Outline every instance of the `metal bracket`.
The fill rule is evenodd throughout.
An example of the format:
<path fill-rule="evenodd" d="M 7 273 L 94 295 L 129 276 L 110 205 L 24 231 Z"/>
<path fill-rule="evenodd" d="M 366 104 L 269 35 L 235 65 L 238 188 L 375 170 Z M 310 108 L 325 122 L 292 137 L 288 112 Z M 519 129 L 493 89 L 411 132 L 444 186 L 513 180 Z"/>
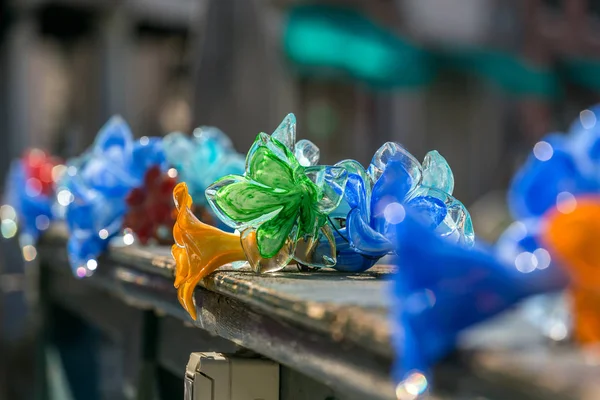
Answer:
<path fill-rule="evenodd" d="M 279 364 L 263 359 L 231 358 L 219 353 L 192 353 L 187 364 L 185 379 L 185 400 L 279 400 Z"/>

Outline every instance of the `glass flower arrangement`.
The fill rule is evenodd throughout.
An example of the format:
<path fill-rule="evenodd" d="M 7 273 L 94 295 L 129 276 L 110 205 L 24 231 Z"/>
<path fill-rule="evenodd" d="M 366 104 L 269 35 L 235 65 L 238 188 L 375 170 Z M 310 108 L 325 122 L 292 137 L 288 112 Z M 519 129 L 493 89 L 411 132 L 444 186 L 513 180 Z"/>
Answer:
<path fill-rule="evenodd" d="M 216 230 L 193 217 L 189 186 L 180 183 L 173 191 L 179 214 L 174 229 L 175 244 L 172 252 L 177 264 L 176 279 L 180 301 L 192 316 L 196 316 L 192 296 L 193 288 L 203 278 L 221 266 L 219 261 L 225 259 L 236 264 L 247 262 L 256 273 L 276 272 L 291 262 L 313 268 L 330 267 L 345 272 L 361 272 L 371 267 L 381 257 L 394 252 L 395 226 L 402 221 L 407 210 L 417 214 L 435 234 L 461 246 L 470 247 L 475 243 L 471 220 L 465 207 L 452 196 L 454 178 L 444 158 L 436 152 L 428 153 L 422 165 L 402 147 L 395 143 L 387 143 L 379 149 L 367 170 L 354 160 L 346 160 L 331 166 L 318 165 L 319 149 L 309 140 L 296 141 L 296 119 L 290 113 L 271 135 L 260 133 L 247 154 L 244 173 L 224 176 L 206 188 L 206 198 L 219 219 L 237 232 L 239 236 Z M 220 240 L 221 246 L 206 245 L 207 249 L 201 244 Z"/>
<path fill-rule="evenodd" d="M 97 266 L 97 257 L 107 248 L 109 240 L 122 231 L 124 218 L 127 208 L 126 198 L 131 191 L 142 184 L 146 173 L 152 167 L 157 166 L 164 170 L 166 165 L 161 139 L 145 137 L 135 140 L 127 123 L 121 117 L 112 117 L 99 132 L 93 145 L 83 155 L 68 161 L 67 172 L 58 184 L 59 192 L 66 192 L 70 198 L 66 207 L 65 219 L 70 232 L 67 247 L 70 264 L 76 276 L 81 277 L 91 275 Z"/>

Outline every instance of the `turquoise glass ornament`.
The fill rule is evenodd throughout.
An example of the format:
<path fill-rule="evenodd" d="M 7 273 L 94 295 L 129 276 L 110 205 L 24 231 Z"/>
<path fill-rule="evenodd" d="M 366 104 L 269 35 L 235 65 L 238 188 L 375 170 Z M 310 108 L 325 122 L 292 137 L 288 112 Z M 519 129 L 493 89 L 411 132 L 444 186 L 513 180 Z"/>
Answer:
<path fill-rule="evenodd" d="M 179 132 L 170 133 L 162 140 L 166 159 L 170 166 L 176 168 L 178 181 L 186 183 L 190 194 L 196 203 L 206 205 L 205 190 L 214 182 L 226 175 L 240 175 L 244 172 L 245 164 L 245 156 L 236 152 L 228 136 L 215 127 L 201 127 L 194 130 L 193 135 L 189 136 Z"/>

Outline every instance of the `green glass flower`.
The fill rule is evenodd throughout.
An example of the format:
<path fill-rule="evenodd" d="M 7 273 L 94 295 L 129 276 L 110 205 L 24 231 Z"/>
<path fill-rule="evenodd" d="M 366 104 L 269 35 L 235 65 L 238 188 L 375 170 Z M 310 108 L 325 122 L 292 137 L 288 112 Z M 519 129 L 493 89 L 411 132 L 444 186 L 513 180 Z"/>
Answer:
<path fill-rule="evenodd" d="M 335 265 L 335 243 L 326 218 L 339 204 L 342 199 L 348 174 L 342 167 L 316 166 L 319 154 L 318 147 L 306 140 L 295 143 L 296 130 L 295 117 L 290 113 L 273 134 L 260 133 L 247 154 L 245 175 L 228 175 L 217 181 L 207 189 L 206 195 L 210 205 L 224 223 L 240 231 L 241 241 L 251 266 L 258 272 L 273 271 L 283 268 L 292 258 L 303 264 L 319 267 Z M 315 255 L 317 246 L 322 246 L 324 242 L 329 248 L 324 252 L 320 248 L 318 259 Z"/>

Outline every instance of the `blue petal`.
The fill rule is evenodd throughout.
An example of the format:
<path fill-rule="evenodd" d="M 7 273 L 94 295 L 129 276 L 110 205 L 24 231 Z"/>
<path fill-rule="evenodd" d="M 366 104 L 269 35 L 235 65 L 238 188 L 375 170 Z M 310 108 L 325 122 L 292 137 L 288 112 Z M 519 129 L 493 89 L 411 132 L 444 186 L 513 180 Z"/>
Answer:
<path fill-rule="evenodd" d="M 67 244 L 67 249 L 69 261 L 73 273 L 76 274 L 79 267 L 85 266 L 88 260 L 92 259 L 96 259 L 99 254 L 106 250 L 109 241 L 100 239 L 98 236 L 84 236 L 70 235 Z"/>
<path fill-rule="evenodd" d="M 535 294 L 538 288 L 529 286 L 530 282 L 518 278 L 519 273 L 500 262 L 488 250 L 480 248 L 467 248 L 449 242 L 438 237 L 415 219 L 412 215 L 408 214 L 402 223 L 397 224 L 397 256 L 398 271 L 394 279 L 392 309 L 393 342 L 398 356 L 393 375 L 398 383 L 408 372 L 414 370 L 428 372 L 431 366 L 453 350 L 458 333 L 464 329 L 497 314 L 529 295 Z"/>
<path fill-rule="evenodd" d="M 131 153 L 133 145 L 133 137 L 129 125 L 119 116 L 114 116 L 100 129 L 93 146 L 93 151 L 96 156 L 102 157 L 106 157 L 120 164 L 126 162 L 125 157 Z"/>
<path fill-rule="evenodd" d="M 542 226 L 536 219 L 530 219 L 513 223 L 504 231 L 496 243 L 494 250 L 497 257 L 512 269 L 521 273 L 518 278 L 526 280 L 539 291 L 554 291 L 564 289 L 568 283 L 568 278 L 556 261 L 552 259 L 550 253 L 539 240 Z"/>
<path fill-rule="evenodd" d="M 553 155 L 546 161 L 542 161 L 532 154 L 525 165 L 516 175 L 509 189 L 508 196 L 509 206 L 515 219 L 520 219 L 532 217 L 539 217 L 556 204 L 558 194 L 562 192 L 568 192 L 574 195 L 597 191 L 599 187 L 598 182 L 591 181 L 582 175 L 573 157 L 568 151 L 564 140 L 553 139 L 548 141 L 553 147 Z"/>
<path fill-rule="evenodd" d="M 414 181 L 410 174 L 404 167 L 401 161 L 397 160 L 390 160 L 373 189 L 371 200 L 371 218 L 370 225 L 377 231 L 382 233 L 386 232 L 388 223 L 385 218 L 384 211 L 386 206 L 391 203 L 403 203 L 406 196 L 418 183 Z"/>
<path fill-rule="evenodd" d="M 332 267 L 337 270 L 343 272 L 359 273 L 367 270 L 373 266 L 380 258 L 382 256 L 371 256 L 362 254 L 354 250 L 347 240 L 345 230 L 341 230 L 338 232 L 333 231 L 336 242 L 336 265 Z"/>
<path fill-rule="evenodd" d="M 372 229 L 367 222 L 363 220 L 359 210 L 357 208 L 350 211 L 347 217 L 346 226 L 347 238 L 352 248 L 359 253 L 368 255 L 381 257 L 387 253 L 392 249 L 392 244 L 387 238 L 377 231 Z"/>
<path fill-rule="evenodd" d="M 139 140 L 133 145 L 132 160 L 129 170 L 130 175 L 139 182 L 139 186 L 143 181 L 144 175 L 149 168 L 156 165 L 160 166 L 162 170 L 166 170 L 166 158 L 163 147 L 162 138 L 149 138 L 143 145 Z"/>
<path fill-rule="evenodd" d="M 406 205 L 419 215 L 425 225 L 430 227 L 432 230 L 439 226 L 446 216 L 448 211 L 444 202 L 440 199 L 430 196 L 418 196 L 408 201 Z"/>
<path fill-rule="evenodd" d="M 96 157 L 89 153 L 81 157 L 80 163 L 76 162 L 77 174 L 69 180 L 67 187 L 73 186 L 72 193 L 84 193 L 85 190 L 91 190 L 98 191 L 109 197 L 124 196 L 134 187 L 139 185 L 140 181 L 133 179 L 127 170 L 127 165 L 123 164 L 118 164 L 103 157 Z"/>
<path fill-rule="evenodd" d="M 29 236 L 29 239 L 35 242 L 39 236 L 40 230 L 36 222 L 37 217 L 44 216 L 50 220 L 54 219 L 51 211 L 52 201 L 48 196 L 41 194 L 32 196 L 27 190 L 27 177 L 23 163 L 20 159 L 12 162 L 10 168 L 6 183 L 5 194 L 5 202 L 14 208 L 17 215 L 20 235 L 24 235 Z"/>
<path fill-rule="evenodd" d="M 576 118 L 570 128 L 568 138 L 572 154 L 576 155 L 576 160 L 583 173 L 592 177 L 592 179 L 597 179 L 600 173 L 600 123 L 590 124 L 587 128 L 583 126 L 581 117 Z M 596 121 L 600 116 L 600 105 L 596 105 L 588 110 L 594 114 Z"/>
<path fill-rule="evenodd" d="M 368 219 L 368 215 L 367 208 L 370 206 L 367 202 L 367 193 L 365 183 L 363 179 L 360 175 L 354 174 L 349 174 L 344 195 L 344 198 L 350 208 L 354 209 L 355 208 L 359 210 L 361 215 L 363 219 Z"/>

